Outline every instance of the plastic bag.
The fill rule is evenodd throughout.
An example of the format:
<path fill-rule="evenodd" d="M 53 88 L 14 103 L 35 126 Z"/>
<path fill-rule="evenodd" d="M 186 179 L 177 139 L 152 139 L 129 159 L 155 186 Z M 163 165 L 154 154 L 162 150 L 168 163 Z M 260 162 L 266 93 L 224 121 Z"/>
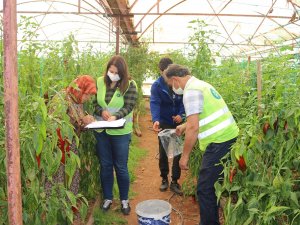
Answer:
<path fill-rule="evenodd" d="M 158 135 L 164 149 L 165 149 L 166 153 L 169 158 L 172 158 L 182 153 L 183 149 L 183 138 L 179 136 L 177 136 L 175 132 L 177 130 L 173 129 L 164 129 L 158 133 Z"/>

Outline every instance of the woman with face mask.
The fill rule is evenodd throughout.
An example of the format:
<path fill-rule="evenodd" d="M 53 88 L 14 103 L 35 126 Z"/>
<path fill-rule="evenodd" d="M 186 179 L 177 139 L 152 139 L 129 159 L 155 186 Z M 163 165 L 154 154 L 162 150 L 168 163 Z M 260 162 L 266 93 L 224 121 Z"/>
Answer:
<path fill-rule="evenodd" d="M 98 78 L 97 83 L 97 94 L 95 102 L 95 115 L 97 120 L 112 121 L 123 118 L 125 118 L 126 122 L 124 128 L 118 129 L 95 130 L 95 136 L 97 141 L 96 148 L 97 155 L 100 163 L 100 177 L 103 194 L 103 199 L 102 210 L 107 211 L 110 207 L 113 201 L 113 189 L 114 175 L 113 170 L 115 170 L 119 190 L 121 205 L 121 210 L 124 215 L 128 215 L 131 209 L 129 205 L 128 195 L 129 189 L 129 176 L 127 164 L 133 124 L 133 109 L 136 103 L 137 97 L 137 89 L 135 81 L 132 80 L 129 75 L 127 65 L 123 57 L 117 55 L 112 57 L 108 63 L 104 76 Z"/>

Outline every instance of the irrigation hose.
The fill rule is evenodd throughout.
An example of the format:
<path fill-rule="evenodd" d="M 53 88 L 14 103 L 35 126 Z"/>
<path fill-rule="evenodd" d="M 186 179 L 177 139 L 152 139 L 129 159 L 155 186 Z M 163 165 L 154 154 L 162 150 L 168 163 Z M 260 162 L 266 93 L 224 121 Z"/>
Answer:
<path fill-rule="evenodd" d="M 176 208 L 172 207 L 172 210 L 177 214 L 180 216 L 180 220 L 181 220 L 180 224 L 183 225 L 184 225 L 184 219 L 182 213 L 178 210 Z M 173 193 L 169 198 L 167 201 L 170 203 L 170 201 L 175 195 L 175 193 Z"/>

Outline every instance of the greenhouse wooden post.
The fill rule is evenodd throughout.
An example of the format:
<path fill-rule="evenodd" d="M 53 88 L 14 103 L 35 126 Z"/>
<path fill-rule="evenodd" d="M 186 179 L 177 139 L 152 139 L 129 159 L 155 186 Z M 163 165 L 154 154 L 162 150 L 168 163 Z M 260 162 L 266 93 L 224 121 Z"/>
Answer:
<path fill-rule="evenodd" d="M 4 102 L 5 124 L 5 132 L 6 164 L 7 184 L 8 206 L 8 219 L 10 225 L 22 225 L 22 211 L 21 188 L 20 165 L 20 154 L 19 133 L 18 110 L 18 85 L 17 62 L 17 33 L 16 10 L 16 0 L 5 0 L 4 2 L 3 24 L 4 42 Z"/>
<path fill-rule="evenodd" d="M 258 116 L 262 116 L 262 110 L 261 106 L 262 102 L 262 73 L 261 62 L 259 59 L 257 62 L 257 92 L 258 108 Z"/>

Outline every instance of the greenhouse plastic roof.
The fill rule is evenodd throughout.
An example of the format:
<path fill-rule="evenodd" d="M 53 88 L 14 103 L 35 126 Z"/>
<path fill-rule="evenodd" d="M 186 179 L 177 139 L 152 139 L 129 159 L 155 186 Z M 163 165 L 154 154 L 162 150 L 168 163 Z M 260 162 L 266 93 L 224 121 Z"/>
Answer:
<path fill-rule="evenodd" d="M 120 44 L 139 42 L 148 42 L 151 49 L 162 52 L 172 49 L 188 49 L 190 36 L 193 31 L 188 27 L 190 21 L 197 19 L 202 20 L 218 33 L 209 38 L 214 40 L 208 44 L 214 53 L 225 57 L 232 56 L 245 57 L 249 56 L 256 57 L 263 57 L 271 49 L 275 50 L 284 45 L 293 45 L 295 51 L 299 54 L 300 30 L 299 16 L 300 12 L 300 0 L 254 0 L 250 1 L 240 0 L 140 0 L 59 0 L 55 1 L 49 0 L 17 0 L 18 24 L 21 20 L 21 16 L 33 17 L 33 21 L 37 23 L 35 30 L 36 36 L 31 40 L 44 41 L 50 40 L 61 41 L 72 33 L 77 41 L 81 43 L 97 43 L 101 49 L 115 44 L 117 27 L 120 27 Z M 21 41 L 25 37 L 21 30 L 18 30 L 18 40 Z M 0 9 L 3 10 L 3 4 Z"/>

